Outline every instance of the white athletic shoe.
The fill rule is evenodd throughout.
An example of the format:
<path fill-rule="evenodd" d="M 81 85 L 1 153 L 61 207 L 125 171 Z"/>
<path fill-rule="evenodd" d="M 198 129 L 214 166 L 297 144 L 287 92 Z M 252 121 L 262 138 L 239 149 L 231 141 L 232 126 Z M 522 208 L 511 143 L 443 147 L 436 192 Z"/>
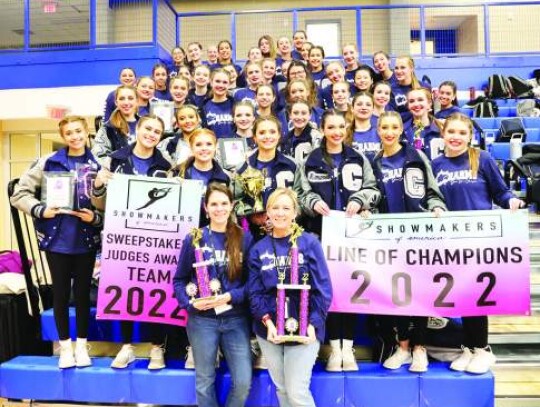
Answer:
<path fill-rule="evenodd" d="M 357 371 L 359 370 L 357 362 L 355 356 L 355 350 L 353 347 L 344 345 L 342 351 L 342 365 L 343 371 Z"/>
<path fill-rule="evenodd" d="M 121 349 L 111 364 L 111 367 L 119 369 L 125 368 L 131 363 L 135 360 L 134 350 L 133 345 L 127 344 L 123 345 Z"/>
<path fill-rule="evenodd" d="M 69 346 L 65 345 L 61 345 L 60 350 L 58 366 L 60 369 L 71 368 L 77 365 L 76 364 L 72 346 L 71 347 L 71 342 L 70 340 L 69 345 Z"/>
<path fill-rule="evenodd" d="M 472 358 L 465 370 L 466 372 L 476 374 L 482 374 L 487 373 L 496 362 L 496 357 L 492 352 L 489 346 L 486 348 L 474 348 L 474 350 Z"/>
<path fill-rule="evenodd" d="M 89 347 L 89 345 L 76 344 L 75 351 L 75 356 L 76 366 L 80 368 L 85 367 L 91 366 L 92 362 L 90 357 L 88 353 Z"/>
<path fill-rule="evenodd" d="M 413 350 L 412 355 L 412 362 L 409 368 L 410 372 L 420 373 L 428 371 L 428 358 L 426 349 L 423 347 L 418 347 L 417 349 Z"/>
<path fill-rule="evenodd" d="M 326 367 L 326 371 L 333 372 L 342 372 L 343 370 L 342 366 L 343 362 L 343 356 L 342 351 L 339 344 L 336 346 L 331 345 L 331 352 L 328 358 Z"/>
<path fill-rule="evenodd" d="M 398 346 L 393 354 L 384 361 L 383 365 L 385 368 L 393 370 L 398 369 L 404 364 L 408 364 L 412 362 L 411 354 L 409 350 L 405 350 Z"/>
<path fill-rule="evenodd" d="M 160 346 L 153 346 L 150 352 L 150 359 L 148 367 L 149 370 L 157 370 L 162 369 L 166 367 L 165 363 L 164 356 L 165 349 Z"/>
<path fill-rule="evenodd" d="M 461 355 L 450 364 L 450 369 L 455 371 L 459 371 L 461 372 L 465 371 L 467 367 L 471 361 L 473 355 L 470 349 L 467 347 L 462 346 L 462 351 Z"/>

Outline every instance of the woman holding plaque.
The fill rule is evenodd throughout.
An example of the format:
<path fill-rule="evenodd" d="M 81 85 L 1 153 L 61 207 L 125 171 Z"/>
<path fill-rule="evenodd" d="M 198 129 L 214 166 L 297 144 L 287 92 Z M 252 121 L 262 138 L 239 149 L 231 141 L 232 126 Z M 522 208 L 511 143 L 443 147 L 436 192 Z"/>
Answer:
<path fill-rule="evenodd" d="M 165 127 L 163 121 L 158 116 L 148 115 L 140 118 L 137 124 L 136 133 L 136 142 L 112 153 L 99 172 L 95 180 L 92 191 L 92 202 L 99 208 L 104 209 L 108 182 L 116 173 L 166 178 L 170 169 L 170 164 L 162 155 L 157 148 Z M 113 361 L 111 367 L 120 369 L 125 368 L 135 360 L 134 348 L 131 344 L 133 333 L 133 321 L 121 321 L 121 331 L 123 346 Z M 165 368 L 163 343 L 164 345 L 164 336 L 162 324 L 150 324 L 149 338 L 153 346 L 150 352 L 150 362 L 147 369 L 154 370 Z"/>
<path fill-rule="evenodd" d="M 433 176 L 430 164 L 425 154 L 406 142 L 402 142 L 403 123 L 399 112 L 388 111 L 381 114 L 378 123 L 378 132 L 381 142 L 382 150 L 375 156 L 373 168 L 382 197 L 379 207 L 380 212 L 387 213 L 424 212 L 431 211 L 436 215 L 446 209 L 445 203 Z M 398 345 L 392 355 L 384 361 L 383 366 L 388 369 L 398 369 L 404 364 L 410 363 L 409 372 L 427 372 L 428 364 L 427 352 L 424 346 L 427 317 L 395 316 L 397 317 L 379 317 L 380 324 L 389 325 L 397 327 L 397 335 Z M 415 174 L 407 177 L 406 174 Z"/>
<path fill-rule="evenodd" d="M 514 197 L 505 183 L 493 158 L 488 153 L 470 146 L 474 132 L 472 122 L 468 117 L 456 112 L 446 119 L 442 133 L 445 145 L 444 154 L 435 159 L 432 164 L 435 177 L 450 211 L 479 210 L 491 210 L 495 202 L 499 207 L 516 210 L 525 205 L 522 201 Z M 492 367 L 496 360 L 488 344 L 488 317 L 484 316 L 462 317 L 464 334 L 463 353 L 449 366 L 453 370 L 479 374 L 486 373 Z"/>
<path fill-rule="evenodd" d="M 85 119 L 78 116 L 68 116 L 59 122 L 60 134 L 67 146 L 41 159 L 22 175 L 11 199 L 11 204 L 34 218 L 40 250 L 45 251 L 52 279 L 54 293 L 53 304 L 55 321 L 59 337 L 60 353 L 58 364 L 60 368 L 83 367 L 91 365 L 87 347 L 88 322 L 90 318 L 90 294 L 91 280 L 97 251 L 100 247 L 100 230 L 103 218 L 91 205 L 88 192 L 80 189 L 81 180 L 73 174 L 80 174 L 80 169 L 84 167 L 95 171 L 99 167 L 93 155 L 87 147 L 88 137 L 88 127 Z M 77 339 L 74 353 L 69 333 L 69 300 L 73 281 L 76 311 Z M 63 188 L 54 194 L 49 187 L 49 180 L 54 181 L 54 177 L 62 174 L 69 177 Z M 59 209 L 58 203 L 51 203 L 54 197 L 73 202 L 73 196 L 77 201 L 76 210 L 68 209 Z M 35 194 L 41 188 L 42 202 L 35 198 Z M 77 184 L 77 191 L 72 187 Z"/>
<path fill-rule="evenodd" d="M 259 241 L 250 251 L 248 263 L 249 275 L 248 290 L 254 331 L 266 360 L 271 377 L 276 387 L 280 406 L 316 406 L 309 388 L 313 368 L 320 346 L 325 336 L 325 321 L 332 296 L 332 288 L 327 265 L 320 242 L 314 235 L 304 232 L 295 222 L 299 209 L 295 192 L 285 188 L 278 188 L 269 196 L 266 208 L 269 219 L 272 224 L 272 233 Z"/>
<path fill-rule="evenodd" d="M 137 92 L 134 87 L 127 85 L 121 85 L 116 89 L 115 98 L 116 108 L 109 119 L 98 131 L 95 138 L 92 149 L 93 155 L 101 162 L 113 152 L 135 141 L 136 128 L 138 119 L 137 110 Z"/>
<path fill-rule="evenodd" d="M 232 377 L 232 387 L 226 403 L 228 407 L 243 407 L 248 395 L 251 383 L 251 358 L 249 316 L 246 285 L 248 275 L 243 265 L 253 238 L 235 223 L 233 215 L 233 195 L 225 185 L 213 183 L 208 186 L 204 199 L 204 205 L 210 221 L 209 225 L 201 229 L 195 229 L 184 240 L 180 254 L 177 271 L 173 280 L 175 296 L 182 308 L 186 308 L 189 314 L 187 332 L 192 347 L 196 370 L 196 388 L 198 405 L 202 407 L 217 407 L 215 384 L 215 364 L 219 346 L 225 357 Z"/>
<path fill-rule="evenodd" d="M 296 170 L 296 163 L 278 150 L 281 130 L 279 121 L 275 117 L 271 116 L 266 118 L 256 118 L 253 128 L 255 142 L 258 149 L 249 157 L 247 163 L 239 169 L 235 181 L 234 190 L 237 201 L 237 215 L 247 217 L 252 232 L 256 239 L 261 237 L 260 228 L 266 224 L 267 217 L 265 211 L 265 206 L 270 194 L 278 187 L 292 187 Z M 247 228 L 249 224 L 243 224 Z"/>
<path fill-rule="evenodd" d="M 305 217 L 304 221 L 308 230 L 320 235 L 322 228 L 322 217 L 330 214 L 330 210 L 346 211 L 347 217 L 372 210 L 378 202 L 380 198 L 371 166 L 367 158 L 345 143 L 348 133 L 345 115 L 338 110 L 330 109 L 323 114 L 321 128 L 324 137 L 319 147 L 313 150 L 307 158 L 303 167 L 298 173 L 294 190 L 300 190 L 300 201 Z M 343 313 L 330 313 L 328 320 L 328 334 L 331 350 L 326 369 L 333 372 L 358 370 L 353 345 L 357 316 Z"/>

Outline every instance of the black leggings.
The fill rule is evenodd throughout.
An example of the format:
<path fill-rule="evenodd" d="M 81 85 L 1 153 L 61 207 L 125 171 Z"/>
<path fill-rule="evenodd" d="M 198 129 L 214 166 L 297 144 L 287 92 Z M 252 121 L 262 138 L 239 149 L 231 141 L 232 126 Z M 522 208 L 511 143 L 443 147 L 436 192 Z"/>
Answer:
<path fill-rule="evenodd" d="M 428 317 L 410 316 L 395 316 L 395 322 L 397 333 L 398 341 L 410 340 L 410 346 L 425 345 L 425 335 L 427 327 L 427 323 Z"/>
<path fill-rule="evenodd" d="M 165 343 L 165 339 L 166 333 L 164 324 L 156 323 L 141 323 L 141 328 L 146 328 L 148 340 L 154 345 L 162 345 Z M 122 341 L 125 344 L 130 344 L 133 340 L 133 333 L 134 321 L 120 321 Z"/>
<path fill-rule="evenodd" d="M 488 344 L 488 316 L 477 316 L 475 317 L 462 317 L 462 321 L 464 333 L 464 343 L 463 345 L 471 349 L 476 348 L 485 348 Z"/>
<path fill-rule="evenodd" d="M 358 315 L 346 313 L 330 312 L 328 314 L 326 323 L 328 334 L 328 340 L 336 340 L 343 339 L 354 340 L 354 337 L 358 319 Z"/>
<path fill-rule="evenodd" d="M 69 302 L 71 291 L 71 282 L 73 278 L 73 287 L 76 311 L 76 330 L 78 338 L 87 338 L 90 315 L 90 296 L 91 280 L 95 263 L 96 253 L 92 252 L 81 254 L 66 254 L 46 252 L 47 259 L 52 279 L 53 293 L 53 306 L 56 326 L 60 340 L 65 340 L 70 338 L 69 331 Z"/>

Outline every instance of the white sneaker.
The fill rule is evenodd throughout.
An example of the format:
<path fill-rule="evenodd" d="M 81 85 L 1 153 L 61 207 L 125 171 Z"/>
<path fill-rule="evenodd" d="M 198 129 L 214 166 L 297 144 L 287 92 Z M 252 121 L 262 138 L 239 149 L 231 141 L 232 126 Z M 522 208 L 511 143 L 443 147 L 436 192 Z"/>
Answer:
<path fill-rule="evenodd" d="M 407 364 L 412 362 L 411 354 L 409 350 L 405 350 L 398 346 L 393 354 L 384 361 L 383 365 L 385 368 L 393 370 L 398 369 L 404 364 Z"/>
<path fill-rule="evenodd" d="M 465 370 L 466 372 L 476 374 L 482 374 L 487 373 L 490 369 L 496 362 L 496 357 L 492 352 L 489 346 L 486 348 L 474 348 L 474 352 L 471 360 Z"/>
<path fill-rule="evenodd" d="M 76 363 L 74 355 L 73 350 L 70 342 L 69 346 L 61 346 L 60 349 L 59 359 L 58 366 L 60 369 L 71 368 L 77 365 L 76 364 Z"/>
<path fill-rule="evenodd" d="M 91 366 L 92 364 L 91 358 L 90 358 L 88 353 L 89 347 L 89 345 L 81 345 L 77 344 L 75 348 L 75 356 L 76 366 L 80 368 L 85 367 Z"/>
<path fill-rule="evenodd" d="M 413 350 L 412 355 L 412 362 L 409 368 L 410 372 L 420 373 L 428 371 L 428 363 L 429 365 L 426 348 L 422 347 L 418 347 L 417 349 Z"/>
<path fill-rule="evenodd" d="M 466 369 L 470 362 L 473 356 L 471 350 L 467 347 L 462 346 L 462 352 L 460 356 L 453 361 L 450 365 L 450 369 L 456 371 L 462 372 Z"/>
<path fill-rule="evenodd" d="M 354 354 L 356 350 L 352 347 L 346 346 L 344 346 L 342 350 L 342 361 L 343 371 L 357 371 L 359 370 L 357 362 Z"/>
<path fill-rule="evenodd" d="M 342 365 L 343 361 L 343 355 L 341 349 L 342 348 L 331 346 L 331 352 L 328 359 L 326 367 L 326 371 L 333 372 L 339 372 L 343 371 Z"/>
<path fill-rule="evenodd" d="M 150 352 L 150 359 L 148 367 L 149 370 L 157 370 L 162 369 L 166 367 L 164 357 L 165 348 L 164 350 L 161 346 L 153 346 Z"/>
<path fill-rule="evenodd" d="M 190 346 L 186 347 L 187 352 L 186 354 L 185 369 L 195 369 L 195 364 L 193 356 L 192 348 L 193 347 Z"/>
<path fill-rule="evenodd" d="M 134 349 L 132 345 L 123 345 L 121 349 L 111 364 L 111 367 L 119 369 L 125 368 L 131 363 L 135 360 Z"/>

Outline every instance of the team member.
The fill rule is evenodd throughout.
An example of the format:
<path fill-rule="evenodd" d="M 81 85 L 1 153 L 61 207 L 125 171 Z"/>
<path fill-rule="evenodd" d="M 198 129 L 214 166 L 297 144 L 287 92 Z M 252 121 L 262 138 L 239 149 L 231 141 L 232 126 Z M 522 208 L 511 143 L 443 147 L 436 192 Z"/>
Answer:
<path fill-rule="evenodd" d="M 276 323 L 276 302 L 278 278 L 278 273 L 285 273 L 285 281 L 290 281 L 291 235 L 295 232 L 294 221 L 298 213 L 298 205 L 294 191 L 278 187 L 270 196 L 267 205 L 267 212 L 272 225 L 271 234 L 260 241 L 250 251 L 248 264 L 249 274 L 248 290 L 254 330 L 262 352 L 266 359 L 271 377 L 276 387 L 280 406 L 316 406 L 309 388 L 313 369 L 321 343 L 325 336 L 325 320 L 332 296 L 332 289 L 328 269 L 321 245 L 314 235 L 304 232 L 296 239 L 298 250 L 302 255 L 298 263 L 299 276 L 307 276 L 310 286 L 307 336 L 303 343 L 295 344 L 283 344 L 277 334 Z M 289 292 L 289 315 L 298 320 L 299 293 Z"/>
<path fill-rule="evenodd" d="M 318 87 L 322 89 L 322 82 L 325 77 L 324 61 L 325 55 L 324 49 L 320 46 L 314 46 L 309 50 L 308 65 L 312 77 Z"/>
<path fill-rule="evenodd" d="M 97 169 L 97 162 L 87 146 L 89 133 L 86 120 L 78 116 L 68 116 L 59 122 L 59 130 L 66 147 L 60 149 L 52 154 L 42 158 L 22 175 L 11 199 L 11 204 L 34 218 L 38 238 L 39 248 L 45 252 L 51 275 L 54 294 L 53 301 L 54 315 L 60 346 L 59 368 L 86 367 L 92 364 L 87 347 L 88 323 L 90 316 L 90 294 L 91 280 L 97 251 L 100 247 L 100 230 L 103 218 L 90 204 L 89 199 L 77 192 L 78 210 L 64 210 L 60 208 L 49 207 L 35 198 L 35 194 L 41 187 L 45 172 L 75 172 L 78 165 L 88 165 Z M 74 353 L 69 332 L 69 302 L 72 285 L 72 279 L 76 311 L 76 325 L 77 339 Z"/>
<path fill-rule="evenodd" d="M 429 84 L 420 83 L 415 74 L 415 66 L 414 61 L 411 57 L 405 56 L 401 56 L 396 59 L 394 73 L 395 77 L 395 81 L 391 81 L 392 93 L 392 97 L 390 103 L 392 110 L 399 112 L 404 124 L 411 120 L 412 115 L 407 107 L 407 95 L 410 90 L 422 88 L 420 87 L 430 88 Z"/>
<path fill-rule="evenodd" d="M 349 130 L 351 133 L 352 146 L 356 151 L 365 155 L 372 163 L 376 153 L 380 150 L 380 139 L 377 133 L 377 124 L 372 120 L 374 109 L 374 98 L 370 93 L 360 92 L 355 95 L 352 101 L 352 110 L 354 118 Z"/>
<path fill-rule="evenodd" d="M 461 111 L 458 104 L 457 97 L 457 85 L 452 81 L 444 81 L 439 85 L 438 94 L 438 100 L 440 104 L 440 110 L 435 113 L 435 118 L 440 119 L 445 119 L 451 115 L 455 113 L 460 113 Z"/>
<path fill-rule="evenodd" d="M 202 59 L 202 54 L 203 46 L 198 42 L 190 42 L 187 47 L 188 60 L 188 64 L 187 64 L 192 75 L 195 73 L 195 69 L 203 64 Z"/>
<path fill-rule="evenodd" d="M 373 77 L 373 72 L 371 68 L 366 65 L 361 65 L 356 71 L 354 77 L 354 90 L 353 94 L 357 92 L 367 92 L 371 93 L 374 84 Z"/>
<path fill-rule="evenodd" d="M 210 66 L 210 67 L 218 63 L 218 50 L 216 45 L 212 44 L 207 47 L 207 56 L 206 65 Z"/>
<path fill-rule="evenodd" d="M 322 137 L 318 129 L 310 121 L 310 107 L 307 102 L 300 100 L 292 103 L 288 107 L 289 117 L 293 125 L 293 129 L 291 129 L 283 139 L 280 144 L 281 151 L 285 154 L 293 158 L 298 165 L 304 162 L 307 157 L 315 148 L 319 147 Z"/>
<path fill-rule="evenodd" d="M 326 78 L 322 82 L 323 86 L 318 95 L 324 109 L 329 109 L 335 107 L 332 92 L 332 85 L 345 80 L 345 70 L 339 61 L 334 61 L 329 63 L 326 67 Z"/>
<path fill-rule="evenodd" d="M 390 99 L 391 95 L 391 87 L 389 83 L 385 81 L 380 81 L 375 84 L 373 89 L 374 105 L 374 110 L 373 115 L 376 120 L 383 112 L 390 109 L 389 104 Z"/>
<path fill-rule="evenodd" d="M 136 78 L 136 74 L 133 68 L 126 67 L 121 70 L 119 78 L 121 85 L 135 86 Z M 102 121 L 105 123 L 110 117 L 115 108 L 116 108 L 115 99 L 116 90 L 112 90 L 108 95 L 105 102 L 105 107 Z"/>
<path fill-rule="evenodd" d="M 381 142 L 382 150 L 375 156 L 373 168 L 382 197 L 379 207 L 381 213 L 398 213 L 432 211 L 436 214 L 446 209 L 442 196 L 435 182 L 429 161 L 423 153 L 413 147 L 408 143 L 399 141 L 403 130 L 403 124 L 399 113 L 390 111 L 382 114 L 379 119 L 378 132 Z M 424 346 L 424 336 L 428 317 L 415 317 L 399 316 L 394 318 L 390 317 L 380 317 L 390 329 L 397 328 L 398 345 L 393 355 L 386 359 L 383 365 L 388 369 L 399 369 L 403 364 L 410 363 L 409 371 L 414 372 L 427 372 L 428 364 L 427 352 Z M 405 176 L 409 170 L 414 171 L 415 177 Z M 410 346 L 413 350 L 411 358 Z"/>
<path fill-rule="evenodd" d="M 254 199 L 246 194 L 242 185 L 239 184 L 239 179 L 249 167 L 255 168 L 261 172 L 264 180 L 264 184 L 261 193 L 263 207 L 265 207 L 269 196 L 277 187 L 293 187 L 296 165 L 293 160 L 287 157 L 278 150 L 281 132 L 279 120 L 272 116 L 267 118 L 256 118 L 253 128 L 254 138 L 257 145 L 257 150 L 248 159 L 248 163 L 239 169 L 238 174 L 234 188 L 235 196 L 238 202 L 237 207 L 237 214 L 240 216 L 247 216 L 249 219 L 249 225 L 255 238 L 260 237 L 260 226 L 265 225 L 266 219 L 266 212 L 254 213 L 253 209 L 254 203 Z"/>
<path fill-rule="evenodd" d="M 256 112 L 258 117 L 268 117 L 274 115 L 273 109 L 276 98 L 275 88 L 270 84 L 264 84 L 257 87 L 256 94 L 256 100 L 257 110 Z"/>
<path fill-rule="evenodd" d="M 285 61 L 293 61 L 291 43 L 288 37 L 280 37 L 277 42 L 277 47 L 279 55 L 276 59 L 277 73 L 280 74 L 280 70 L 286 70 L 282 66 Z"/>
<path fill-rule="evenodd" d="M 439 156 L 442 152 L 444 144 L 440 136 L 441 125 L 439 120 L 435 119 L 431 114 L 432 104 L 432 98 L 431 91 L 425 88 L 415 89 L 408 92 L 407 97 L 408 108 L 411 113 L 411 119 L 404 123 L 404 134 L 408 142 L 416 148 L 423 150 L 427 157 L 431 160 Z"/>
<path fill-rule="evenodd" d="M 222 68 L 226 65 L 232 65 L 236 71 L 239 76 L 242 69 L 239 65 L 234 64 L 232 57 L 233 48 L 231 42 L 227 40 L 222 40 L 217 44 L 218 56 L 218 63 L 210 68 L 213 70 L 218 68 Z"/>
<path fill-rule="evenodd" d="M 386 52 L 382 51 L 378 51 L 373 54 L 373 65 L 378 75 L 374 78 L 375 83 L 376 82 L 385 80 L 391 84 L 395 82 L 395 78 L 393 70 L 390 67 L 390 56 Z"/>
<path fill-rule="evenodd" d="M 324 137 L 320 147 L 314 150 L 308 157 L 303 168 L 299 170 L 295 182 L 295 190 L 300 191 L 300 202 L 303 212 L 307 215 L 306 224 L 309 230 L 321 235 L 322 226 L 322 216 L 328 216 L 331 209 L 344 211 L 350 216 L 373 209 L 378 202 L 380 198 L 371 166 L 366 158 L 345 144 L 347 133 L 347 124 L 344 114 L 331 108 L 323 114 L 321 127 Z M 357 316 L 343 313 L 330 313 L 327 323 L 331 352 L 326 369 L 333 372 L 345 370 L 350 371 L 358 370 L 353 350 L 354 331 L 356 326 Z"/>
<path fill-rule="evenodd" d="M 261 64 L 258 62 L 248 62 L 245 66 L 244 72 L 245 72 L 247 84 L 247 87 L 238 89 L 236 91 L 234 94 L 234 99 L 236 102 L 243 101 L 250 101 L 255 107 L 256 103 L 256 91 L 258 86 L 262 84 L 264 79 L 263 77 Z"/>
<path fill-rule="evenodd" d="M 253 137 L 253 126 L 256 116 L 254 106 L 248 101 L 236 102 L 233 108 L 233 119 L 236 130 L 235 136 L 239 138 L 244 138 L 250 151 L 254 150 L 257 147 Z"/>
<path fill-rule="evenodd" d="M 135 88 L 125 85 L 117 87 L 115 101 L 117 107 L 109 119 L 97 132 L 92 149 L 92 153 L 100 162 L 107 157 L 113 152 L 131 143 L 135 140 L 136 129 L 138 118 L 137 113 L 137 92 Z"/>
<path fill-rule="evenodd" d="M 350 84 L 345 81 L 341 81 L 332 85 L 332 94 L 333 104 L 335 109 L 344 113 L 347 121 L 349 123 L 353 120 L 353 116 L 350 101 Z"/>
<path fill-rule="evenodd" d="M 307 64 L 309 57 L 309 53 L 311 49 L 315 45 L 312 43 L 307 41 L 303 44 L 301 53 L 302 57 L 301 61 L 302 61 Z"/>
<path fill-rule="evenodd" d="M 210 81 L 210 70 L 207 66 L 203 64 L 196 67 L 193 76 L 194 88 L 190 90 L 188 98 L 199 108 L 201 108 L 204 101 L 208 96 L 209 85 Z"/>
<path fill-rule="evenodd" d="M 229 137 L 233 132 L 233 124 L 232 109 L 234 102 L 233 98 L 229 96 L 228 92 L 230 83 L 230 75 L 223 69 L 214 69 L 211 74 L 211 98 L 203 103 L 202 110 L 205 126 L 214 132 L 218 138 Z"/>
<path fill-rule="evenodd" d="M 258 46 L 260 49 L 263 57 L 266 58 L 275 59 L 277 54 L 275 43 L 273 39 L 270 35 L 262 35 L 258 40 Z"/>
<path fill-rule="evenodd" d="M 152 78 L 155 83 L 155 88 L 154 97 L 158 99 L 165 100 L 172 100 L 171 96 L 169 92 L 168 87 L 169 72 L 166 66 L 162 63 L 158 63 L 153 66 L 152 71 Z"/>
<path fill-rule="evenodd" d="M 171 57 L 172 63 L 167 69 L 167 70 L 172 78 L 178 75 L 178 71 L 181 66 L 187 65 L 186 51 L 182 47 L 178 46 L 171 49 Z"/>
<path fill-rule="evenodd" d="M 201 119 L 196 107 L 192 105 L 184 105 L 176 111 L 176 123 L 179 130 L 171 137 L 167 137 L 160 142 L 157 147 L 165 158 L 171 163 L 171 166 L 176 166 L 181 164 L 191 156 L 191 149 L 189 145 L 189 140 L 194 131 L 201 127 Z"/>
<path fill-rule="evenodd" d="M 354 82 L 355 72 L 361 65 L 358 59 L 359 57 L 358 49 L 356 44 L 350 43 L 346 43 L 342 48 L 342 55 L 343 61 L 345 68 L 345 79 L 352 85 Z"/>
<path fill-rule="evenodd" d="M 139 116 L 144 116 L 149 114 L 150 110 L 150 100 L 154 99 L 155 89 L 155 83 L 153 79 L 147 76 L 143 76 L 138 79 L 136 84 L 137 98 L 137 112 Z"/>
<path fill-rule="evenodd" d="M 186 330 L 192 347 L 196 368 L 196 388 L 198 405 L 206 407 L 218 407 L 215 386 L 215 363 L 219 346 L 225 357 L 231 374 L 232 384 L 225 406 L 234 407 L 244 406 L 250 389 L 252 372 L 251 365 L 249 314 L 246 285 L 248 276 L 242 259 L 246 260 L 252 241 L 252 236 L 236 225 L 233 215 L 233 195 L 225 185 L 212 183 L 208 187 L 203 201 L 210 221 L 208 226 L 198 230 L 201 236 L 198 244 L 203 250 L 204 260 L 212 262 L 207 268 L 210 281 L 219 281 L 221 287 L 220 294 L 210 299 L 200 298 L 197 302 L 192 302 L 186 291 L 190 284 L 197 285 L 197 276 L 193 265 L 197 263 L 193 235 L 188 235 L 184 240 L 179 258 L 178 267 L 173 281 L 175 296 L 182 307 L 187 309 L 189 316 Z"/>
<path fill-rule="evenodd" d="M 164 131 L 164 123 L 159 117 L 151 115 L 141 117 L 137 124 L 136 135 L 136 142 L 112 153 L 99 172 L 94 183 L 92 201 L 99 208 L 104 209 L 108 183 L 115 173 L 156 177 L 166 177 L 170 168 L 170 164 L 156 148 Z M 125 368 L 135 360 L 134 348 L 131 344 L 133 333 L 133 321 L 121 321 L 121 332 L 123 345 L 110 366 L 116 368 Z M 165 368 L 163 343 L 164 339 L 163 327 L 159 324 L 148 324 L 152 327 L 149 330 L 150 340 L 153 345 L 150 352 L 150 360 L 148 368 L 152 370 Z"/>
<path fill-rule="evenodd" d="M 516 210 L 523 206 L 524 202 L 514 197 L 506 185 L 494 160 L 488 153 L 470 146 L 473 135 L 473 125 L 469 118 L 459 113 L 454 113 L 446 119 L 442 133 L 445 145 L 444 154 L 433 161 L 433 171 L 438 184 L 445 199 L 449 210 L 453 211 L 466 210 L 487 210 L 492 209 L 494 203 L 501 207 Z M 488 316 L 462 317 L 464 335 L 463 352 L 450 366 L 451 370 L 464 371 L 477 374 L 486 373 L 497 360 L 488 345 Z"/>
<path fill-rule="evenodd" d="M 174 103 L 175 110 L 177 110 L 183 106 L 187 102 L 189 95 L 190 81 L 187 77 L 180 76 L 169 79 L 169 92 Z"/>
<path fill-rule="evenodd" d="M 302 60 L 302 49 L 304 44 L 307 40 L 307 35 L 305 31 L 303 30 L 296 30 L 293 36 L 293 42 L 294 48 L 291 53 L 292 58 L 298 60 Z"/>

